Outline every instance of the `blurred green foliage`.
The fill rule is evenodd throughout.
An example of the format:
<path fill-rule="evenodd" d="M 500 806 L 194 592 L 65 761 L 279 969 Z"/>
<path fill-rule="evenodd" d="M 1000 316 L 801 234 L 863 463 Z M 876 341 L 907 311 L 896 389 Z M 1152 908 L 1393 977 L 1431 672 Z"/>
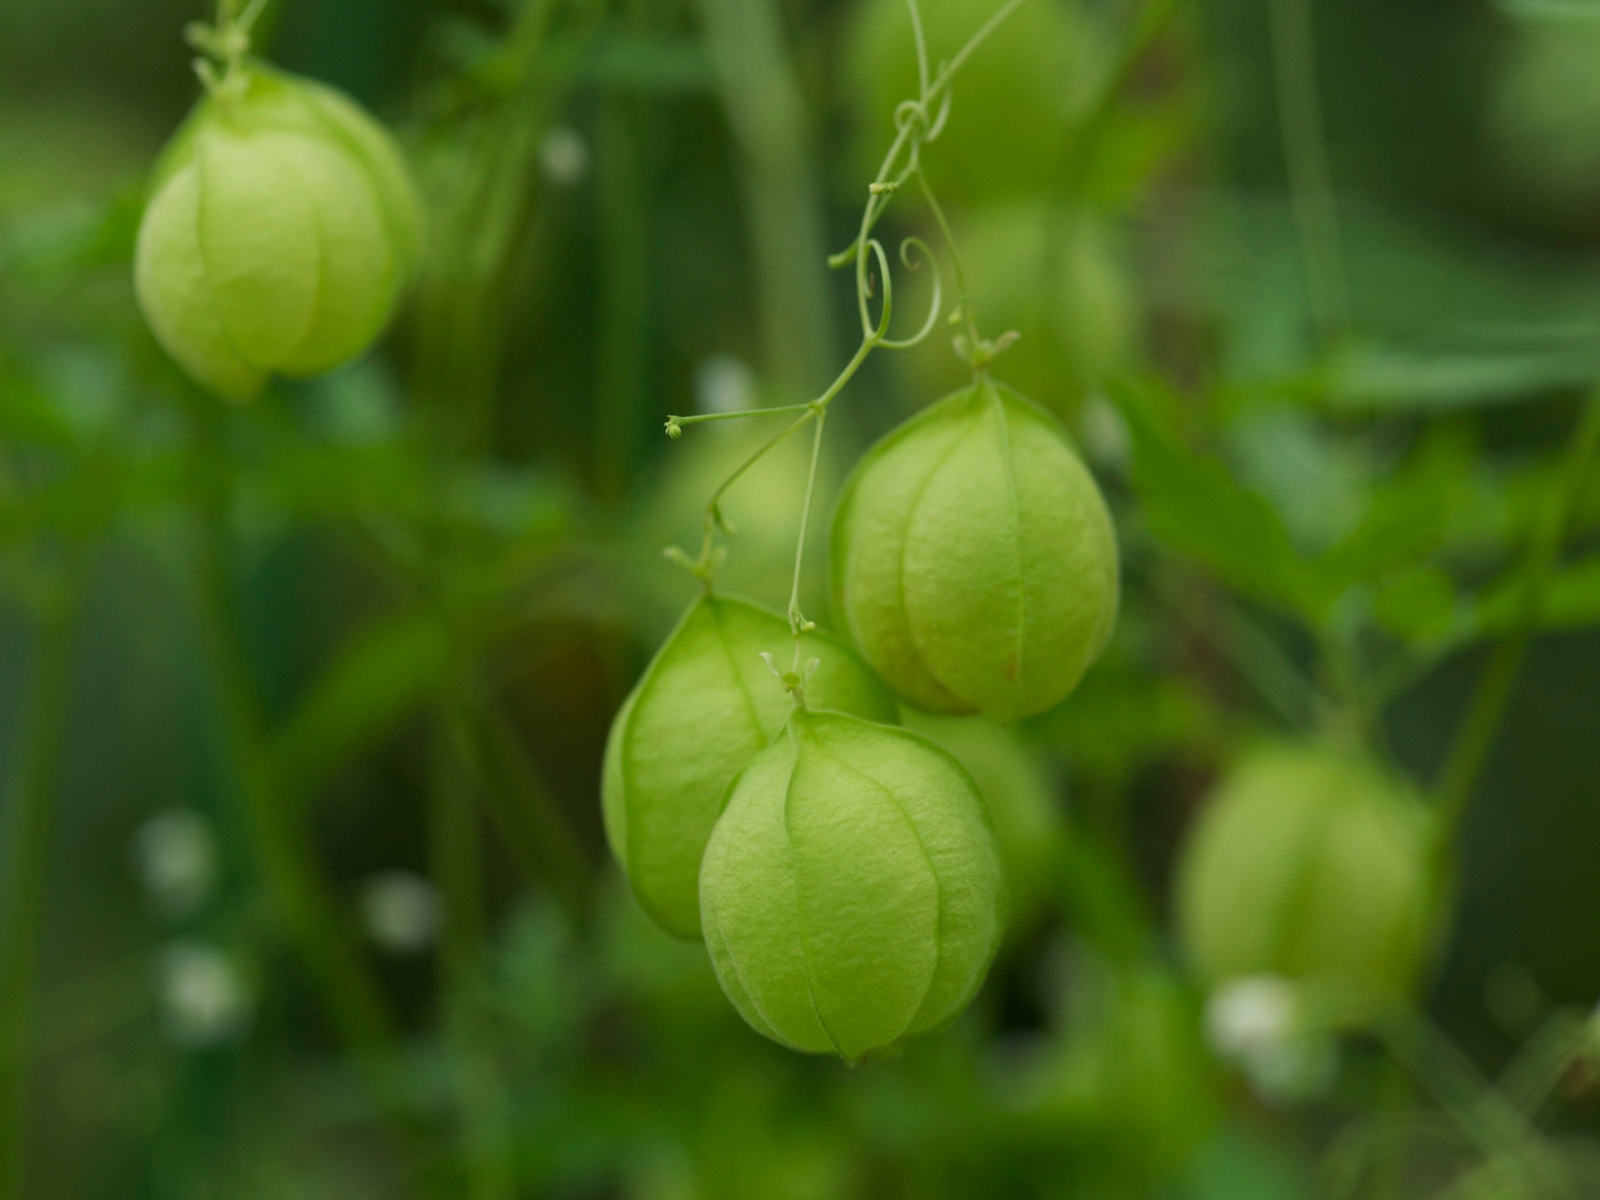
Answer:
<path fill-rule="evenodd" d="M 0 1019 L 0 1194 L 33 1200 L 238 1197 L 1020 1198 L 1581 1197 L 1592 1194 L 1596 1077 L 1585 1016 L 1600 992 L 1599 806 L 1600 476 L 1575 452 L 1600 370 L 1598 19 L 1574 3 L 1030 0 L 958 78 L 946 134 L 927 148 L 987 331 L 1023 333 L 994 370 L 1067 419 L 1114 506 L 1126 564 L 1118 635 L 1073 697 L 1018 729 L 926 720 L 988 791 L 1015 898 L 1011 935 L 973 1011 L 941 1036 L 856 1070 L 783 1052 L 747 1029 L 718 990 L 702 947 L 670 940 L 641 914 L 604 851 L 597 787 L 608 722 L 696 585 L 659 550 L 696 541 L 704 498 L 767 430 L 719 423 L 660 437 L 666 416 L 801 399 L 836 371 L 855 313 L 823 256 L 846 242 L 916 66 L 903 0 L 276 0 L 268 19 L 274 59 L 354 92 L 400 134 L 430 201 L 429 259 L 387 343 L 347 369 L 231 409 L 199 393 L 159 351 L 133 304 L 130 260 L 150 164 L 196 94 L 181 27 L 204 14 L 191 0 L 5 0 L 0 21 L 0 879 L 13 902 L 0 917 L 0 1013 L 32 1012 L 18 1055 Z M 1436 972 L 1403 1015 L 1344 1039 L 1326 1090 L 1289 1102 L 1207 1041 L 1206 994 L 1172 940 L 1171 866 L 1200 799 L 1240 745 L 1261 735 L 1359 740 L 1461 819 Z M 916 351 L 875 357 L 839 402 L 822 463 L 822 505 L 868 441 L 963 379 L 943 329 Z M 807 464 L 796 444 L 731 491 L 727 589 L 782 604 Z M 997 4 L 923 0 L 935 63 Z M 910 194 L 890 209 L 890 233 L 932 235 L 928 210 Z M 827 593 L 819 520 L 803 595 L 822 614 Z M 914 312 L 927 277 L 898 275 Z"/>

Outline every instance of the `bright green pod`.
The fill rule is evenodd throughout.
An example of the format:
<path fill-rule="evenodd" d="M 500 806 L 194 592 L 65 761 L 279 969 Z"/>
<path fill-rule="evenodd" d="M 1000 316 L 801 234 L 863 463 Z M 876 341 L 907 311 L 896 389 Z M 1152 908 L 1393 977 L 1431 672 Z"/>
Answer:
<path fill-rule="evenodd" d="M 274 374 L 305 378 L 331 369 L 363 353 L 385 327 L 420 254 L 422 229 L 420 207 L 398 148 L 388 134 L 352 101 L 326 86 L 250 62 L 236 84 L 203 99 L 163 156 L 136 241 L 135 282 L 141 307 L 162 346 L 201 384 L 226 399 L 247 400 Z"/>
<path fill-rule="evenodd" d="M 979 712 L 1005 724 L 1044 711 L 1065 698 L 1103 648 L 1113 629 L 1119 596 L 1118 551 L 1112 523 L 1100 491 L 1056 418 L 1009 388 L 984 380 L 937 403 L 886 436 L 865 456 L 848 482 L 834 519 L 831 554 L 835 605 L 862 655 L 904 700 L 929 712 Z"/>
<path fill-rule="evenodd" d="M 1288 978 L 1331 980 L 1366 994 L 1405 994 L 1414 986 L 1426 949 L 1429 926 L 1429 820 L 1426 810 L 1404 783 L 1362 756 L 1322 745 L 1272 747 L 1251 752 L 1217 786 L 1187 841 L 1178 867 L 1177 898 L 1180 933 L 1193 965 L 1209 983 L 1268 973 Z"/>
<path fill-rule="evenodd" d="M 946 1025 L 964 1010 L 980 987 L 1004 931 L 1004 876 L 977 784 L 954 758 L 921 735 L 843 714 L 796 709 L 782 736 L 753 759 L 736 780 L 704 854 L 700 878 L 700 903 L 707 947 L 723 990 L 754 1030 L 803 1053 L 836 1053 L 849 1062 Z"/>
<path fill-rule="evenodd" d="M 608 841 L 644 910 L 669 933 L 689 939 L 701 937 L 698 885 L 701 858 L 734 776 L 783 729 L 794 702 L 761 656 L 766 653 L 787 666 L 793 655 L 793 641 L 787 621 L 779 614 L 739 599 L 707 595 L 695 600 L 613 720 L 605 755 L 601 795 Z M 890 723 L 898 718 L 894 701 L 874 675 L 850 650 L 821 632 L 802 635 L 801 656 L 817 663 L 804 688 L 809 704 Z"/>

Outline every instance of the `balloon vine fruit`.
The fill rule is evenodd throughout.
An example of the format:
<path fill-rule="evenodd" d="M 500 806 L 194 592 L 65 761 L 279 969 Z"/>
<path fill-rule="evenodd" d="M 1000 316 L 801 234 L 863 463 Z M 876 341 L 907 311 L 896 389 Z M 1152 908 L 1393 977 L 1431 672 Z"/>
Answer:
<path fill-rule="evenodd" d="M 920 735 L 846 715 L 795 709 L 782 736 L 755 757 L 738 777 L 704 854 L 700 877 L 700 902 L 707 946 L 723 989 L 753 1029 L 787 1046 L 810 1053 L 836 1053 L 853 1064 L 870 1052 L 940 1028 L 959 1015 L 979 988 L 1003 933 L 1003 878 L 983 801 L 972 779 L 951 756 Z"/>
<path fill-rule="evenodd" d="M 1194 966 L 1210 981 L 1269 973 L 1295 979 L 1333 979 L 1371 994 L 1406 993 L 1413 985 L 1427 944 L 1429 888 L 1427 812 L 1405 785 L 1368 760 L 1321 746 L 1278 746 L 1248 754 L 1218 785 L 1189 838 L 1180 861 L 1177 892 L 1180 931 Z"/>
<path fill-rule="evenodd" d="M 1050 708 L 1069 694 L 1110 636 L 1118 603 L 1118 551 L 1104 499 L 1056 419 L 1012 390 L 986 380 L 942 400 L 889 434 L 859 463 L 841 499 L 832 530 L 834 600 L 863 656 L 902 698 L 925 711 L 954 713 L 979 711 L 1005 724 Z"/>
<path fill-rule="evenodd" d="M 221 396 L 240 401 L 254 396 L 272 373 L 304 377 L 328 370 L 362 353 L 381 332 L 420 254 L 421 213 L 400 154 L 389 135 L 357 105 L 335 90 L 250 61 L 230 86 L 202 100 L 162 158 L 138 236 L 135 273 L 139 301 L 160 343 L 197 381 Z"/>
<path fill-rule="evenodd" d="M 786 619 L 744 600 L 707 595 L 695 600 L 614 719 L 606 750 L 601 791 L 608 842 L 646 912 L 670 933 L 689 939 L 701 937 L 698 886 L 701 857 L 732 780 L 782 729 L 794 703 L 760 656 L 765 652 L 787 655 L 793 643 Z M 804 688 L 809 703 L 888 723 L 897 719 L 895 702 L 868 668 L 848 649 L 822 633 L 803 634 L 801 656 L 818 662 Z"/>

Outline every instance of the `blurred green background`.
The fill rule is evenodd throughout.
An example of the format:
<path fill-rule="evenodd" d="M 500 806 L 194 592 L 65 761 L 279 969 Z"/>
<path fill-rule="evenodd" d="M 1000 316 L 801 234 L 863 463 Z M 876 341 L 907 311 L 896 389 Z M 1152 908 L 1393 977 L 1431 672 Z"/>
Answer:
<path fill-rule="evenodd" d="M 1121 629 L 1077 695 L 1020 730 L 935 728 L 987 784 L 1015 893 L 1014 927 L 982 997 L 956 1028 L 859 1071 L 787 1053 L 748 1030 L 720 994 L 702 948 L 672 941 L 641 916 L 604 848 L 597 798 L 601 751 L 612 714 L 696 587 L 659 550 L 697 544 L 700 505 L 762 433 L 729 422 L 661 436 L 666 416 L 804 399 L 822 389 L 854 348 L 854 295 L 824 259 L 849 241 L 914 61 L 901 0 L 276 0 L 266 24 L 275 61 L 348 90 L 400 133 L 431 205 L 429 266 L 385 344 L 346 369 L 228 410 L 193 391 L 143 329 L 129 272 L 146 170 L 197 94 L 182 26 L 208 14 L 185 0 L 5 0 L 0 7 L 0 763 L 11 846 L 20 794 L 58 789 L 25 1075 L 22 1185 L 28 1200 L 414 1196 L 691 1198 L 1525 1196 L 1544 1192 L 1449 1190 L 1481 1155 L 1359 1038 L 1327 1091 L 1300 1103 L 1262 1094 L 1205 1046 L 1200 995 L 1168 933 L 1171 863 L 1197 802 L 1237 744 L 1262 731 L 1310 731 L 1319 696 L 1348 709 L 1422 787 L 1436 780 L 1506 608 L 1503 591 L 1600 358 L 1600 19 L 1577 1 L 1032 0 L 958 79 L 948 133 L 928 148 L 928 175 L 950 209 L 987 330 L 1023 333 L 995 370 L 1066 420 L 1113 501 L 1127 562 Z M 1586 1012 L 1600 995 L 1600 576 L 1582 555 L 1600 529 L 1600 489 L 1592 479 L 1577 505 L 1570 553 L 1466 816 L 1453 924 L 1421 1006 L 1478 1072 L 1496 1073 L 1554 1012 Z M 875 355 L 835 408 L 821 474 L 825 505 L 868 442 L 962 379 L 943 332 L 909 353 Z M 783 604 L 807 463 L 796 445 L 732 493 L 728 589 Z M 1388 1176 L 1340 1193 L 1334 1161 L 1370 1126 L 1401 1129 Z M 1188 493 L 1153 468 L 1152 420 L 1226 480 Z M 994 9 L 989 0 L 923 0 L 938 58 Z M 1577 1066 L 1552 1136 L 1585 1147 L 1600 1111 Z M 1356 543 L 1326 601 L 1297 610 L 1284 580 Z M 823 528 L 807 576 L 808 611 L 826 612 Z M 927 232 L 911 202 L 891 211 L 892 232 Z M 64 726 L 43 722 L 55 660 Z M 1153 400 L 1130 420 L 1127 380 Z"/>

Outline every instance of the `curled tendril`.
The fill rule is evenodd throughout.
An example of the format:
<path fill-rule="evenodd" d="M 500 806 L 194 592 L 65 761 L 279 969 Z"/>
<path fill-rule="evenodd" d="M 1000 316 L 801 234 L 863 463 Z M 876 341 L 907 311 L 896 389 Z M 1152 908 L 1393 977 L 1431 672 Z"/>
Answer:
<path fill-rule="evenodd" d="M 952 105 L 953 94 L 951 90 L 946 89 L 942 97 L 939 111 L 935 119 L 920 141 L 924 143 L 932 142 L 940 136 L 948 120 Z"/>
<path fill-rule="evenodd" d="M 871 320 L 868 301 L 875 294 L 871 282 L 870 267 L 865 259 L 858 260 L 858 296 L 864 332 L 868 340 L 874 344 L 883 344 L 890 322 L 893 304 L 893 287 L 889 258 L 879 239 L 869 238 L 866 243 L 877 263 L 879 273 L 883 281 L 883 300 L 879 319 L 875 327 Z"/>
<path fill-rule="evenodd" d="M 927 244 L 920 238 L 912 236 L 904 239 L 900 247 L 900 258 L 907 270 L 919 270 L 922 260 L 931 263 L 934 272 L 932 301 L 925 321 L 917 333 L 905 339 L 884 339 L 879 343 L 886 348 L 903 349 L 914 347 L 927 338 L 936 326 L 942 306 L 942 275 L 937 258 Z"/>

